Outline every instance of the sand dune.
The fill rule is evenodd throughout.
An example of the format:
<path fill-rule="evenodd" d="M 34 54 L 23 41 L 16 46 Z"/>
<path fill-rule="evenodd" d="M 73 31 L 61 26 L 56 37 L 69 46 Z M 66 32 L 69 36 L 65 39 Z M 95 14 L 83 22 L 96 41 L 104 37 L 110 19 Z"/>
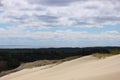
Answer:
<path fill-rule="evenodd" d="M 88 56 L 84 57 L 69 61 L 63 63 L 55 66 L 51 67 L 51 65 L 46 66 L 42 67 L 35 68 L 31 69 L 27 69 L 14 73 L 11 74 L 0 78 L 0 80 L 120 80 L 120 55 L 116 55 L 116 56 L 109 57 L 104 59 L 98 59 L 92 56 Z"/>

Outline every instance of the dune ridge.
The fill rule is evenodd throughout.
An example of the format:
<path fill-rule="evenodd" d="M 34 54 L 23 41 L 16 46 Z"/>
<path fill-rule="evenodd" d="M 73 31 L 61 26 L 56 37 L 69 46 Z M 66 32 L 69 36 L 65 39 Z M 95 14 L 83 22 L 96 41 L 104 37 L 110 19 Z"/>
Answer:
<path fill-rule="evenodd" d="M 91 54 L 91 56 L 87 56 L 80 58 L 69 61 L 67 61 L 63 63 L 57 65 L 49 68 L 49 66 L 52 66 L 50 65 L 29 69 L 25 69 L 21 71 L 4 76 L 0 78 L 0 80 L 120 80 L 120 55 L 117 55 L 105 58 L 106 59 L 99 59 L 95 57 L 94 58 Z"/>

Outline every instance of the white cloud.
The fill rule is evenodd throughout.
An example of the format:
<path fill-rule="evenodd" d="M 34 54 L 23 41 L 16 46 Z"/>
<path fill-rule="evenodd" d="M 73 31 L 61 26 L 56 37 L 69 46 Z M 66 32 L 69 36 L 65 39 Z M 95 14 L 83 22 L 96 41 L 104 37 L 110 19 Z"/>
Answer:
<path fill-rule="evenodd" d="M 49 27 L 66 26 L 70 26 L 87 27 L 102 27 L 105 25 L 119 25 L 120 23 L 120 1 L 118 0 L 84 0 L 86 1 L 80 0 L 61 0 L 60 3 L 56 0 L 52 0 L 52 2 L 48 1 L 50 0 L 20 0 L 22 1 L 14 0 L 1 0 L 1 7 L 3 11 L 3 12 L 0 13 L 0 21 L 5 23 L 9 22 L 12 23 L 17 23 L 22 25 L 23 23 L 27 25 L 27 24 L 31 24 L 34 28 L 34 24 L 32 25 L 31 22 L 38 24 L 39 24 L 38 27 Z M 31 1 L 36 4 L 34 4 L 30 3 L 30 1 Z M 41 16 L 45 16 L 41 18 L 38 17 Z M 54 18 L 55 16 L 57 18 Z M 44 4 L 41 3 L 43 2 Z M 56 6 L 51 6 L 54 5 Z M 51 16 L 53 17 L 48 17 Z M 53 20 L 54 19 L 54 22 Z"/>
<path fill-rule="evenodd" d="M 58 0 L 12 0 L 0 0 L 0 24 L 3 23 L 8 24 L 12 24 L 15 26 L 4 28 L 0 28 L 0 42 L 9 40 L 9 41 L 13 40 L 17 40 L 16 43 L 23 40 L 24 43 L 25 39 L 27 43 L 27 41 L 39 43 L 43 43 L 47 45 L 47 43 L 56 43 L 69 44 L 78 45 L 78 43 L 85 44 L 88 42 L 91 45 L 95 45 L 96 43 L 100 45 L 111 44 L 115 44 L 119 43 L 120 39 L 120 32 L 116 31 L 116 30 L 98 33 L 97 34 L 88 32 L 82 32 L 69 30 L 69 26 L 87 28 L 100 28 L 107 27 L 104 25 L 109 25 L 114 27 L 114 25 L 120 25 L 120 1 L 118 0 L 61 0 L 57 3 Z M 63 31 L 57 30 L 54 32 L 48 30 L 52 27 L 68 27 L 68 30 Z M 33 30 L 46 30 L 44 31 L 35 31 Z"/>
<path fill-rule="evenodd" d="M 92 45 L 90 46 L 94 46 L 107 45 L 105 46 L 112 45 L 120 45 L 119 43 L 120 37 L 120 32 L 116 31 L 108 31 L 95 34 L 94 33 L 90 33 L 85 31 L 79 32 L 80 31 L 66 30 L 64 31 L 60 30 L 54 31 L 56 32 L 49 31 L 39 32 L 41 31 L 34 32 L 24 31 L 21 29 L 22 31 L 17 30 L 17 28 L 12 29 L 8 29 L 8 30 L 0 28 L 0 40 L 1 38 L 0 42 L 6 41 L 7 42 L 14 40 L 15 41 L 14 43 L 18 44 L 20 42 L 22 44 L 26 42 L 27 43 L 31 44 L 36 43 L 36 45 L 47 44 L 43 46 L 53 45 L 58 46 L 62 45 L 67 46 L 89 46 L 88 44 Z M 32 43 L 29 43 L 30 42 Z M 117 43 L 119 44 L 116 44 Z"/>

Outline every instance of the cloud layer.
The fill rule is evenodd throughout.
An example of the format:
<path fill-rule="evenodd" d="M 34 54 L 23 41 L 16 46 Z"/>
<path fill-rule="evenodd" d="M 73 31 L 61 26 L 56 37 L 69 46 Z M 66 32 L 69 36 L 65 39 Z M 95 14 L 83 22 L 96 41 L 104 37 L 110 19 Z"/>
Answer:
<path fill-rule="evenodd" d="M 50 31 L 41 32 L 37 31 L 39 32 L 22 31 L 18 30 L 14 28 L 15 29 L 4 30 L 6 29 L 0 29 L 0 44 L 13 45 L 17 45 L 15 44 L 19 45 L 23 44 L 25 45 L 29 45 L 33 44 L 32 45 L 48 47 L 58 47 L 62 46 L 67 47 L 71 46 L 74 47 L 80 46 L 78 47 L 94 46 L 118 46 L 120 45 L 119 41 L 120 43 L 120 32 L 116 31 L 108 31 L 95 34 L 93 33 L 89 33 L 85 31 L 75 31 L 69 30 L 61 31 L 63 30 L 58 30 L 54 32 Z"/>
<path fill-rule="evenodd" d="M 35 24 L 39 25 L 38 27 L 53 27 L 53 25 L 57 27 L 58 26 L 69 26 L 86 27 L 98 27 L 106 25 L 119 25 L 120 23 L 120 1 L 118 0 L 23 0 L 19 1 L 13 0 L 1 0 L 0 5 L 0 10 L 1 14 L 0 19 L 1 22 L 5 22 L 23 24 L 23 23 L 27 25 L 28 23 L 34 26 L 36 25 Z M 31 22 L 34 22 L 32 24 L 31 24 Z"/>
<path fill-rule="evenodd" d="M 88 42 L 88 46 L 91 45 L 105 45 L 109 44 L 114 45 L 119 45 L 120 39 L 120 12 L 120 1 L 118 0 L 19 0 L 0 0 L 0 39 L 1 45 L 3 41 L 5 43 L 8 41 L 16 40 L 17 39 L 19 44 L 20 43 L 25 44 L 24 41 L 30 43 L 28 44 L 32 44 L 35 42 L 36 44 L 41 43 L 43 43 L 43 45 L 47 45 L 47 43 L 57 45 L 61 45 L 58 43 L 62 43 L 61 46 L 67 44 L 65 45 L 74 46 L 72 45 L 80 46 L 80 42 L 84 47 L 84 44 Z M 99 28 L 101 29 L 106 27 L 106 29 L 110 26 L 117 26 L 119 30 L 114 30 L 102 32 L 96 33 L 98 34 L 88 32 L 90 28 L 94 29 L 95 28 Z M 79 29 L 84 28 L 88 28 L 87 31 L 75 31 L 70 29 L 69 27 L 78 27 Z M 65 30 L 59 30 L 53 31 L 55 27 L 67 27 L 67 29 Z M 14 42 L 12 43 L 16 44 L 18 43 Z"/>

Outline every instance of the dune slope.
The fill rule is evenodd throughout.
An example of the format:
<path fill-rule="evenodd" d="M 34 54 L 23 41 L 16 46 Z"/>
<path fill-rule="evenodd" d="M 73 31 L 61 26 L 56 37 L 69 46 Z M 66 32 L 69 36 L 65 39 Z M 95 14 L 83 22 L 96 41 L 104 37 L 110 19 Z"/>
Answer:
<path fill-rule="evenodd" d="M 14 73 L 11 74 L 0 78 L 0 80 L 120 80 L 120 55 L 116 55 L 116 56 L 109 57 L 104 59 L 98 59 L 92 56 L 88 56 L 84 57 L 69 61 L 63 63 L 52 67 L 48 66 L 41 67 L 39 68 L 27 69 Z"/>

